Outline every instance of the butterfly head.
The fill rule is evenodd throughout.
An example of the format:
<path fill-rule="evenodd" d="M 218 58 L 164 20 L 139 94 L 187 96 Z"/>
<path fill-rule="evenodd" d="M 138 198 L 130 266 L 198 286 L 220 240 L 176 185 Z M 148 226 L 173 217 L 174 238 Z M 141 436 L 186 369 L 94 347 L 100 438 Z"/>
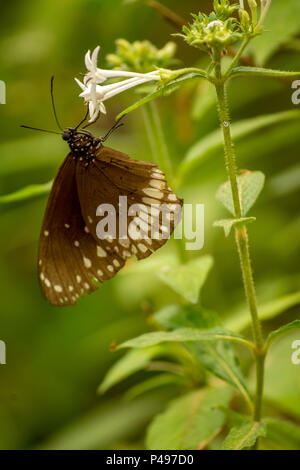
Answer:
<path fill-rule="evenodd" d="M 72 140 L 72 139 L 74 136 L 76 132 L 76 129 L 72 128 L 68 128 L 63 132 L 62 136 L 63 140 L 68 141 Z"/>

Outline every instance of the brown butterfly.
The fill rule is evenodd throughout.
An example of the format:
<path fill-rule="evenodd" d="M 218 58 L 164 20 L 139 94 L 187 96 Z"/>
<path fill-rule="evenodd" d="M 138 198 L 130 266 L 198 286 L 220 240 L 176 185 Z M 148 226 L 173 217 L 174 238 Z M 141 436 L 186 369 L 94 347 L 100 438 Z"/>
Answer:
<path fill-rule="evenodd" d="M 54 182 L 45 213 L 40 237 L 38 255 L 38 266 L 40 285 L 46 299 L 54 306 L 62 306 L 75 305 L 80 296 L 98 289 L 96 281 L 101 283 L 114 277 L 125 264 L 127 259 L 134 255 L 139 260 L 146 258 L 165 244 L 181 218 L 171 217 L 167 235 L 160 212 L 149 212 L 154 204 L 156 208 L 163 204 L 182 207 L 183 201 L 176 196 L 168 186 L 164 173 L 153 163 L 132 160 L 126 155 L 103 145 L 105 141 L 112 131 L 119 127 L 118 123 L 102 138 L 98 138 L 84 128 L 78 129 L 84 120 L 75 128 L 68 128 L 62 132 L 62 137 L 69 145 L 70 151 L 60 168 Z M 154 238 L 144 237 L 136 240 L 128 233 L 126 237 L 118 238 L 118 229 L 113 237 L 109 232 L 104 239 L 99 239 L 97 232 L 97 224 L 99 219 L 96 215 L 98 206 L 102 204 L 111 204 L 115 209 L 118 227 L 120 223 L 119 196 L 126 196 L 129 205 L 140 204 L 150 210 L 140 215 L 145 228 L 150 228 L 150 222 L 157 218 L 158 235 Z M 127 224 L 134 223 L 135 216 L 127 218 Z M 55 106 L 53 101 L 54 114 L 56 118 Z"/>

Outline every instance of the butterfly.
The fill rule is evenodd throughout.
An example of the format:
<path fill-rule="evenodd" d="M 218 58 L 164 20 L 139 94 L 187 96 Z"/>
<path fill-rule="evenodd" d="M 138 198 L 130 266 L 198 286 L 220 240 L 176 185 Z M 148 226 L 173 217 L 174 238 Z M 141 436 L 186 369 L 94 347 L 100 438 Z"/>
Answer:
<path fill-rule="evenodd" d="M 164 173 L 153 163 L 133 160 L 127 155 L 103 145 L 113 130 L 119 127 L 118 123 L 102 138 L 98 138 L 84 128 L 68 128 L 62 132 L 62 139 L 68 143 L 70 151 L 61 166 L 54 181 L 43 220 L 38 249 L 38 269 L 40 286 L 45 297 L 53 306 L 64 306 L 75 305 L 80 297 L 86 293 L 90 294 L 99 288 L 99 284 L 113 278 L 125 264 L 128 259 L 135 255 L 138 260 L 146 258 L 165 244 L 180 219 L 171 214 L 168 228 L 164 226 L 159 208 L 161 204 L 166 204 L 171 208 L 181 208 L 184 202 L 177 197 L 169 187 Z M 138 204 L 142 209 L 138 216 L 128 216 L 127 226 L 139 221 L 140 234 L 150 228 L 151 222 L 156 222 L 157 232 L 155 237 L 142 237 L 136 239 L 127 232 L 125 237 L 108 233 L 100 240 L 96 229 L 98 223 L 97 208 L 102 204 L 110 204 L 115 210 L 118 229 L 120 224 L 120 196 L 126 197 L 129 205 Z"/>

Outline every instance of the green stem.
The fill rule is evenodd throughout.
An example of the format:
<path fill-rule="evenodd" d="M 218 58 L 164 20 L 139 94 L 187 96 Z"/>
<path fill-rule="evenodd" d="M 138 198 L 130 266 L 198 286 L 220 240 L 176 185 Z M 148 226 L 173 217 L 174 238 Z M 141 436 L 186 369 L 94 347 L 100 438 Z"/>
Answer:
<path fill-rule="evenodd" d="M 160 118 L 156 106 L 154 102 L 149 102 L 143 106 L 146 128 L 155 162 L 166 175 L 170 182 L 170 186 L 172 187 L 173 179 L 173 170 L 167 147 L 165 141 L 162 128 Z"/>
<path fill-rule="evenodd" d="M 245 291 L 249 307 L 250 312 L 252 317 L 253 335 L 255 341 L 256 349 L 255 353 L 259 353 L 264 350 L 264 343 L 261 326 L 258 314 L 255 290 L 252 270 L 249 249 L 249 243 L 247 230 L 246 226 L 240 226 L 235 229 L 236 237 L 236 241 L 240 258 L 244 283 Z"/>
<path fill-rule="evenodd" d="M 261 409 L 263 390 L 264 366 L 264 343 L 261 326 L 258 314 L 255 290 L 251 263 L 249 249 L 248 235 L 246 226 L 237 226 L 235 230 L 236 236 L 236 241 L 239 254 L 245 292 L 252 319 L 253 334 L 255 346 L 254 354 L 256 363 L 257 377 L 255 403 L 255 407 L 253 418 L 258 422 L 261 417 Z M 230 183 L 235 213 L 236 218 L 241 218 L 242 214 L 237 179 L 237 173 L 235 161 L 235 154 L 232 140 L 230 124 L 230 119 L 226 94 L 224 77 L 222 77 L 220 61 L 220 57 L 217 56 L 215 69 L 216 75 L 215 87 L 217 95 L 220 120 L 223 134 L 226 167 Z"/>
<path fill-rule="evenodd" d="M 155 0 L 145 0 L 145 3 L 156 10 L 170 23 L 174 26 L 181 31 L 182 27 L 186 22 L 186 21 L 174 12 L 168 8 L 163 5 L 159 2 Z"/>
<path fill-rule="evenodd" d="M 174 188 L 175 181 L 174 180 L 172 163 L 170 159 L 159 115 L 156 106 L 155 102 L 148 102 L 143 107 L 146 128 L 155 162 L 164 173 L 166 173 L 167 179 L 171 187 Z M 187 261 L 187 256 L 184 245 L 184 239 L 175 239 L 178 254 L 179 258 L 183 263 Z"/>
<path fill-rule="evenodd" d="M 216 89 L 218 102 L 219 114 L 223 133 L 225 156 L 225 161 L 231 187 L 235 214 L 237 218 L 241 218 L 242 214 L 239 196 L 237 181 L 236 170 L 235 157 L 231 134 L 231 132 L 227 102 L 225 91 L 225 87 L 224 83 L 215 83 Z"/>
<path fill-rule="evenodd" d="M 256 421 L 260 421 L 261 419 L 262 397 L 263 397 L 264 377 L 265 354 L 266 353 L 261 353 L 256 356 L 256 397 L 254 413 L 254 420 Z"/>
<path fill-rule="evenodd" d="M 231 72 L 233 69 L 238 63 L 243 53 L 249 42 L 250 38 L 250 36 L 244 38 L 240 48 L 236 54 L 233 60 L 230 65 L 226 71 L 224 75 L 225 79 L 229 77 Z"/>

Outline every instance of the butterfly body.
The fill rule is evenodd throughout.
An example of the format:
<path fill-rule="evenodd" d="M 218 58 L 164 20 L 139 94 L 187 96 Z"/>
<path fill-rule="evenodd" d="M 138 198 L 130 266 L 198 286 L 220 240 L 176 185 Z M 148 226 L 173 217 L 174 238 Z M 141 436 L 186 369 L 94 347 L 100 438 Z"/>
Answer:
<path fill-rule="evenodd" d="M 149 256 L 166 242 L 179 220 L 171 219 L 169 231 L 165 237 L 166 229 L 159 213 L 151 214 L 151 205 L 159 206 L 164 203 L 181 208 L 183 201 L 177 198 L 168 185 L 164 174 L 152 163 L 132 160 L 127 155 L 103 145 L 105 138 L 98 138 L 88 131 L 68 128 L 63 133 L 62 137 L 69 145 L 70 151 L 60 168 L 54 182 L 47 206 L 40 237 L 38 263 L 40 285 L 45 296 L 52 305 L 59 306 L 75 305 L 83 294 L 92 292 L 98 289 L 97 281 L 101 283 L 114 277 L 130 257 L 135 255 L 138 260 Z M 120 197 L 126 196 L 129 205 L 135 204 L 142 205 L 143 211 L 137 215 L 131 214 L 126 221 L 126 228 L 139 224 L 140 238 L 135 239 L 129 230 L 124 237 L 120 235 L 121 218 Z M 97 229 L 99 218 L 99 206 L 108 204 L 111 206 L 116 216 L 116 229 L 100 237 Z M 153 219 L 157 224 L 155 238 L 142 237 Z"/>
<path fill-rule="evenodd" d="M 87 131 L 83 132 L 77 130 L 73 128 L 67 128 L 63 133 L 62 137 L 68 144 L 75 160 L 79 159 L 79 161 L 83 163 L 84 166 L 88 166 L 96 157 L 96 154 L 103 145 L 102 139 L 94 137 L 91 133 Z"/>

